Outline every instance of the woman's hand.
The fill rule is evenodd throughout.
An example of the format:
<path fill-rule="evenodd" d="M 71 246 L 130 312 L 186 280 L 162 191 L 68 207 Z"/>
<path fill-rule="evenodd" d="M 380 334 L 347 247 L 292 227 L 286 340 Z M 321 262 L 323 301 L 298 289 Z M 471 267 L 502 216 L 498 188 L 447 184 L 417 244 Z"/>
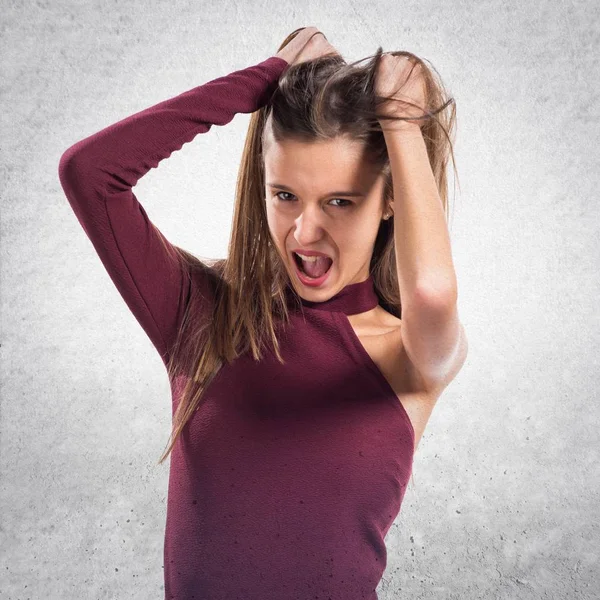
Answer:
<path fill-rule="evenodd" d="M 390 116 L 413 117 L 422 116 L 426 109 L 426 87 L 421 65 L 404 55 L 399 56 L 392 54 L 383 54 L 377 70 L 375 81 L 375 90 L 377 95 L 394 98 L 381 106 L 380 111 L 382 115 Z M 381 123 L 387 129 L 418 130 L 427 120 L 421 119 L 410 121 L 397 121 L 389 119 L 383 119 Z M 417 105 L 412 107 L 407 102 Z M 401 86 L 402 90 L 397 92 Z"/>
<path fill-rule="evenodd" d="M 288 37 L 294 36 L 287 43 L 276 55 L 288 62 L 290 66 L 315 59 L 327 55 L 336 55 L 340 56 L 339 52 L 329 43 L 323 33 L 313 26 L 299 29 L 293 32 Z"/>

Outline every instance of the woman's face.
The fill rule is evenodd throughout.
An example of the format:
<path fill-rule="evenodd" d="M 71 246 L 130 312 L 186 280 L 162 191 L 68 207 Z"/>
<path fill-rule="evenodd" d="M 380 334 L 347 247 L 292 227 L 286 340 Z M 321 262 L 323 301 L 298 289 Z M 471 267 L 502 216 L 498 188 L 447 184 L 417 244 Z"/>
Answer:
<path fill-rule="evenodd" d="M 385 181 L 364 158 L 362 144 L 339 138 L 333 140 L 307 143 L 294 141 L 277 142 L 269 136 L 264 152 L 266 213 L 271 234 L 287 270 L 294 288 L 303 298 L 314 301 L 325 301 L 347 285 L 364 281 L 369 275 L 369 267 L 375 241 L 384 211 L 383 189 Z M 302 282 L 298 274 L 293 250 L 312 250 L 324 253 L 333 260 L 325 281 L 316 288 Z"/>

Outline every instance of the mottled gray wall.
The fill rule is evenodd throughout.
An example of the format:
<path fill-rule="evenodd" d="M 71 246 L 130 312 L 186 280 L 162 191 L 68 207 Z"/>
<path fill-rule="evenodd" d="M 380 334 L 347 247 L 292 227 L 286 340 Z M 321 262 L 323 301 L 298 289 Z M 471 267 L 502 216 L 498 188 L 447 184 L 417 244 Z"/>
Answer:
<path fill-rule="evenodd" d="M 120 119 L 209 80 L 268 58 L 293 28 L 316 24 L 347 59 L 357 59 L 377 50 L 407 49 L 432 62 L 458 105 L 456 155 L 461 187 L 451 196 L 453 253 L 459 284 L 459 310 L 468 335 L 470 354 L 462 371 L 438 402 L 415 458 L 414 473 L 401 513 L 388 536 L 388 565 L 379 589 L 380 598 L 579 599 L 598 597 L 599 500 L 598 441 L 600 211 L 598 189 L 600 6 L 597 2 L 360 2 L 258 3 L 208 2 L 85 2 L 81 1 L 2 2 L 1 283 L 2 338 L 0 597 L 8 599 L 163 598 L 162 556 L 168 465 L 155 466 L 171 431 L 168 378 L 158 355 L 114 287 L 65 199 L 57 174 L 59 157 L 70 145 Z M 135 191 L 154 223 L 174 242 L 203 257 L 226 255 L 236 171 L 249 116 L 239 114 L 231 124 L 200 136 L 142 178 Z"/>

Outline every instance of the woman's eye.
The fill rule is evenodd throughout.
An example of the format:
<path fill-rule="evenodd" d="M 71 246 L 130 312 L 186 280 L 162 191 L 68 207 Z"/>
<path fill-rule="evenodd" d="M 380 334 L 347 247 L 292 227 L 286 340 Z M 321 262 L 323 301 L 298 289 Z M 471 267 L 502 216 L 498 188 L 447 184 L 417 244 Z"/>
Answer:
<path fill-rule="evenodd" d="M 342 208 L 346 207 L 352 204 L 352 202 L 348 200 L 337 198 L 336 198 L 332 200 L 335 201 L 337 201 L 336 200 L 347 204 L 339 205 L 337 205 L 341 208 Z"/>
<path fill-rule="evenodd" d="M 348 206 L 352 204 L 352 202 L 351 201 L 339 198 L 335 198 L 331 200 L 334 201 L 338 201 L 346 204 L 338 205 L 337 204 L 338 207 L 343 208 Z M 294 195 L 288 192 L 282 191 L 277 193 L 276 192 L 275 196 L 284 202 L 288 202 L 292 200 L 290 199 L 282 198 L 281 199 L 280 194 L 289 194 L 287 195 L 292 196 Z"/>
<path fill-rule="evenodd" d="M 287 200 L 280 197 L 280 194 L 286 194 L 293 195 L 287 192 L 279 192 L 275 194 L 276 197 L 285 202 Z"/>

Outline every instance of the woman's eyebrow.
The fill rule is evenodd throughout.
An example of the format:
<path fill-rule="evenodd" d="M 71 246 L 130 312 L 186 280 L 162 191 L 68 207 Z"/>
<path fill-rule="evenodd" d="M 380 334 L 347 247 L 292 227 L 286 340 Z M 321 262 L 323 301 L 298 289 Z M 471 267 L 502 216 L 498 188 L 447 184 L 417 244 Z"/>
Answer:
<path fill-rule="evenodd" d="M 327 196 L 331 196 L 335 195 L 338 196 L 361 197 L 366 196 L 363 193 L 354 191 L 336 191 L 328 193 Z M 274 182 L 269 182 L 266 184 L 270 187 L 281 189 L 288 192 L 293 193 L 293 190 L 289 187 L 283 184 L 278 183 Z"/>

